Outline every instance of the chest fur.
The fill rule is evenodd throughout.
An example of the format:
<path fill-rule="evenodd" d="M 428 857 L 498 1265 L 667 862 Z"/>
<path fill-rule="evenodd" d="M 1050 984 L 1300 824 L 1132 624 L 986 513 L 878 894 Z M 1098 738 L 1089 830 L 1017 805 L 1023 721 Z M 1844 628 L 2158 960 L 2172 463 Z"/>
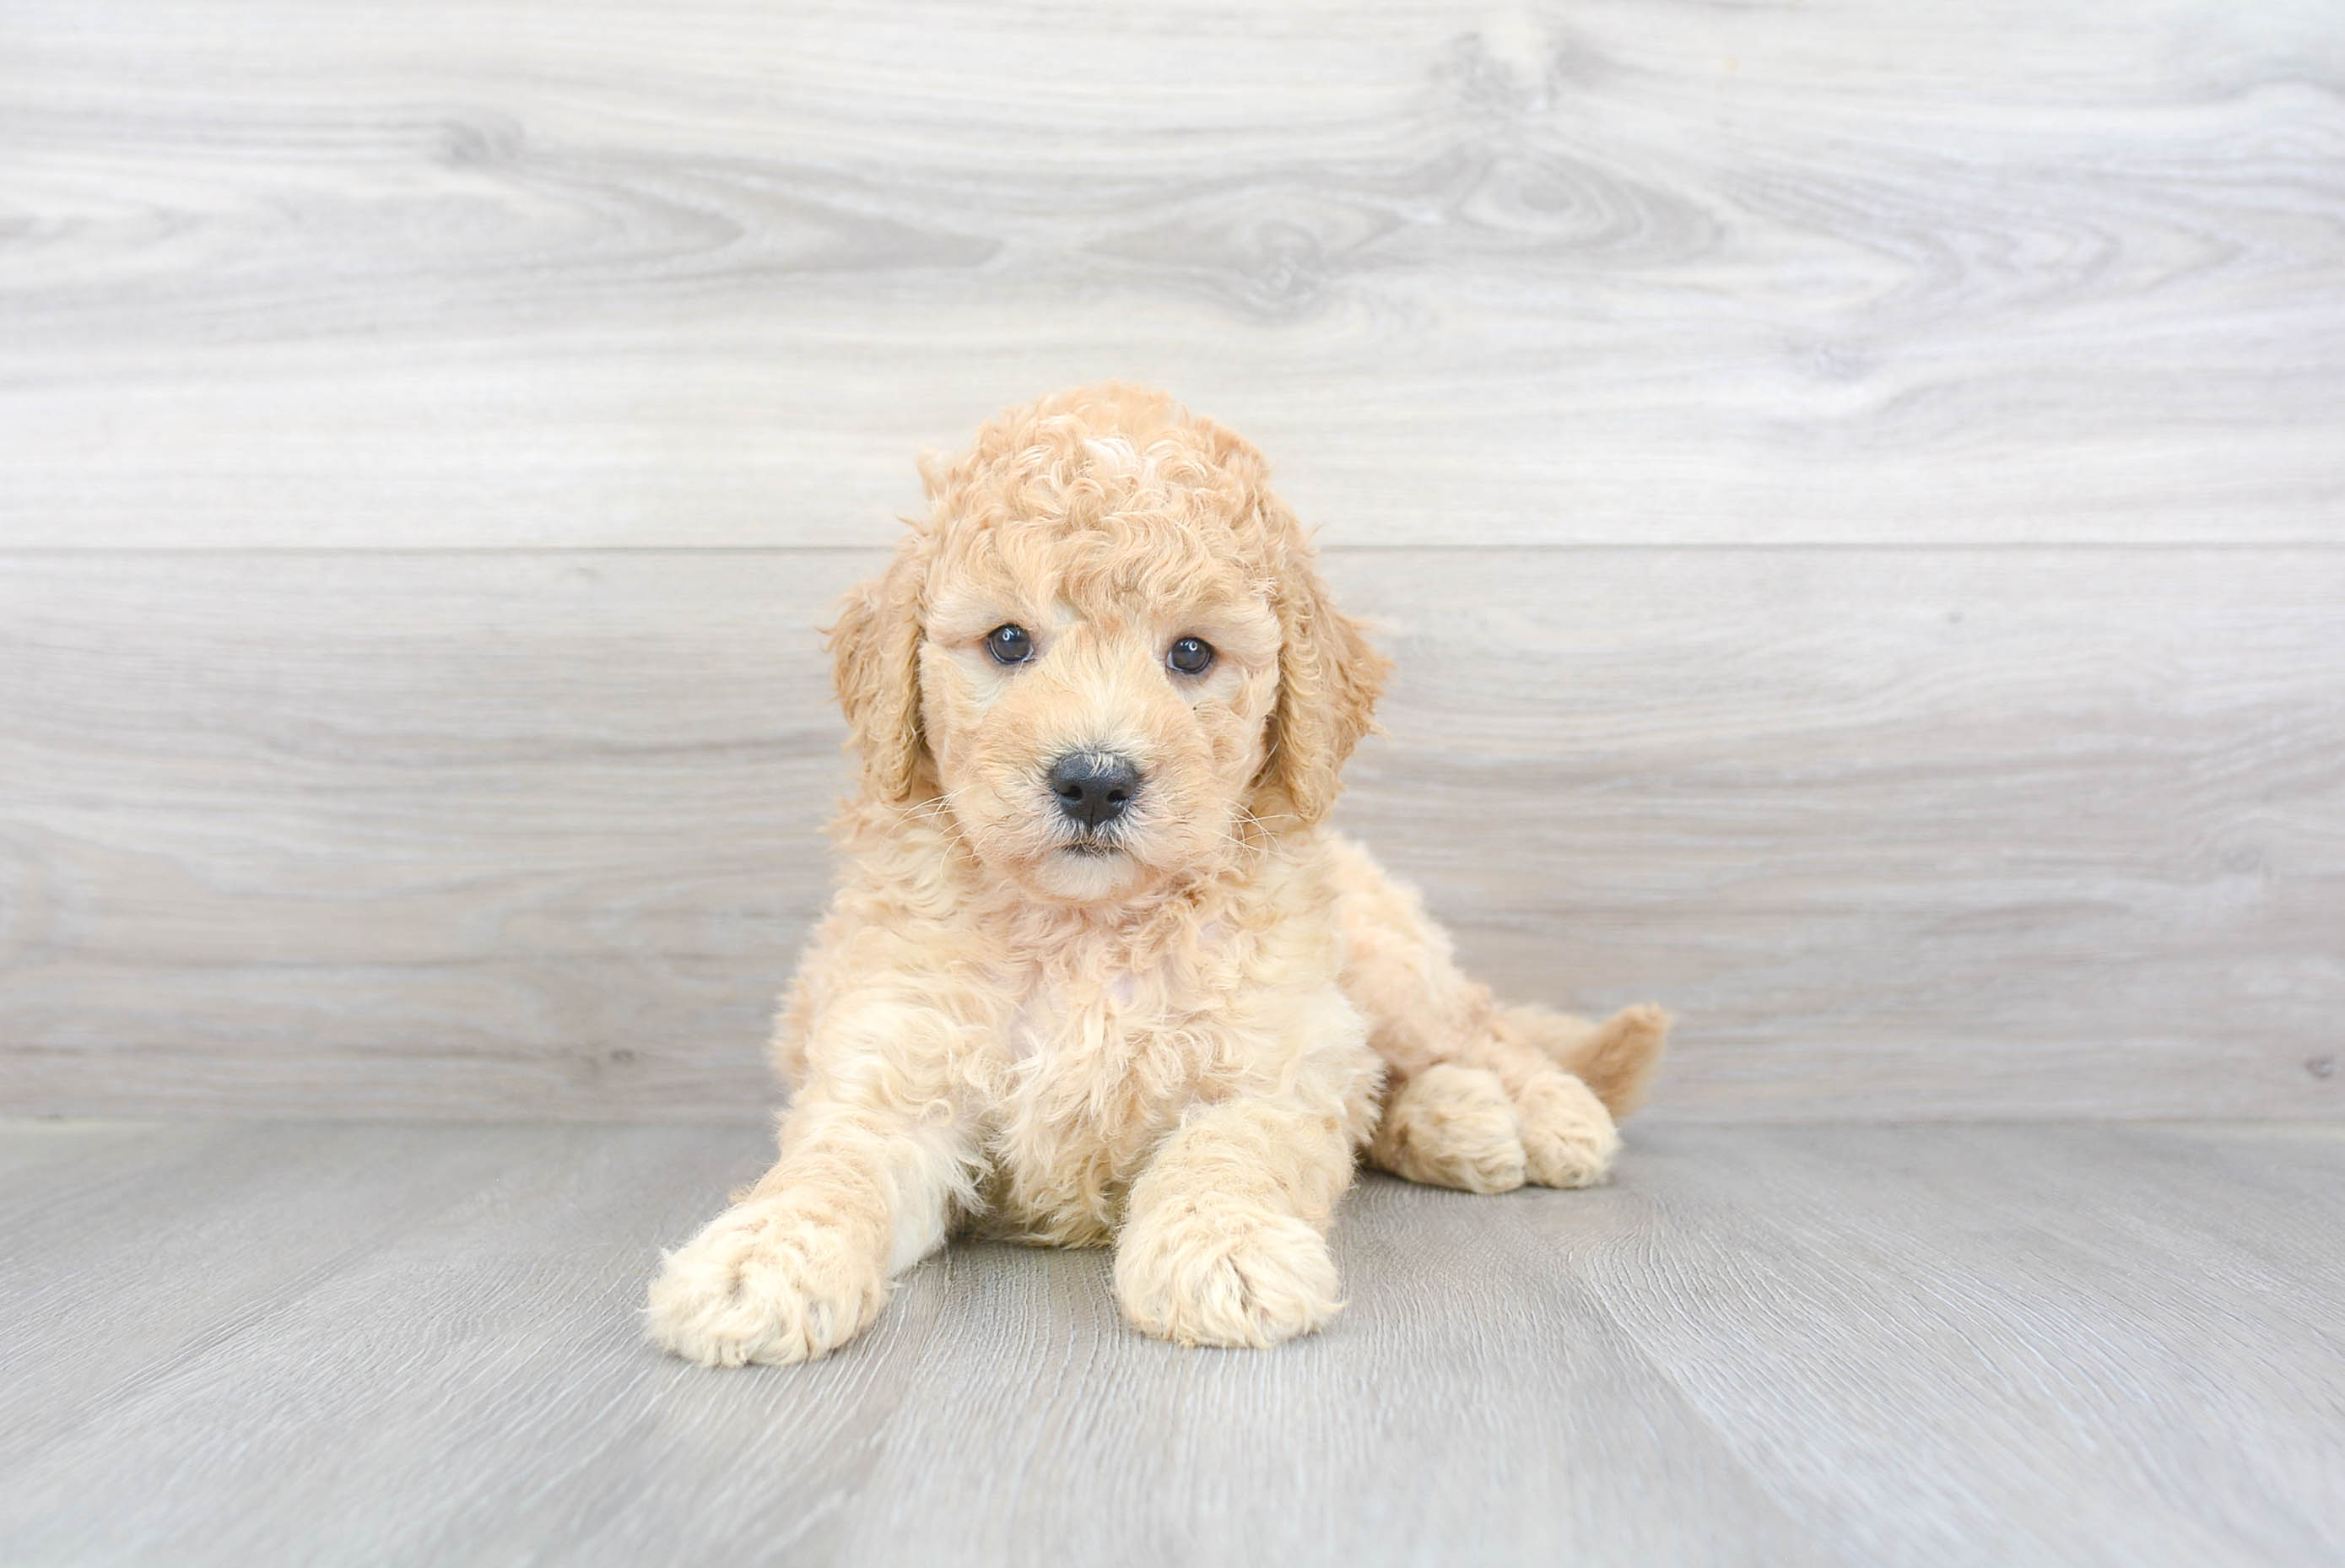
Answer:
<path fill-rule="evenodd" d="M 989 1229 L 1023 1238 L 1078 1246 L 1105 1242 L 1120 1220 L 1124 1194 L 1157 1144 L 1197 1099 L 1213 1096 L 1228 1064 L 1216 1013 L 1233 977 L 1217 974 L 1208 953 L 1132 961 L 1117 954 L 1072 951 L 1017 978 L 1010 989 L 1015 1000 L 983 1068 L 987 1155 L 990 1167 Z"/>

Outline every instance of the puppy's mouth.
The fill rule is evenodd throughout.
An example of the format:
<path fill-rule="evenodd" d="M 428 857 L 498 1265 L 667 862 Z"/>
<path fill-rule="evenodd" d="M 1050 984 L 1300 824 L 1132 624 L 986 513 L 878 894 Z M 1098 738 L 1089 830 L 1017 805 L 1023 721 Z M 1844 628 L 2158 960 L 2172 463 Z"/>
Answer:
<path fill-rule="evenodd" d="M 1065 841 L 1056 846 L 1058 852 L 1080 858 L 1095 859 L 1115 856 L 1126 852 L 1122 845 L 1113 840 L 1099 838 L 1087 837 Z"/>

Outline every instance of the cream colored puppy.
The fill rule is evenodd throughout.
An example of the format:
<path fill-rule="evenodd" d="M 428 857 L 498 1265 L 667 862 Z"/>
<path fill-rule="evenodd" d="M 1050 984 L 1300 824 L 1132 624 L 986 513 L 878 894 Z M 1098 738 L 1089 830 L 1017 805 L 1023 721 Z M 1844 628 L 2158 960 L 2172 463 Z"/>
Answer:
<path fill-rule="evenodd" d="M 834 825 L 845 869 L 781 1015 L 774 1049 L 792 1093 L 772 1170 L 668 1260 L 650 1293 L 649 1330 L 662 1346 L 705 1365 L 803 1361 L 845 1344 L 881 1310 L 894 1276 L 959 1230 L 1064 1246 L 1114 1245 L 1116 1297 L 1138 1329 L 1187 1344 L 1267 1346 L 1320 1327 L 1341 1305 L 1325 1231 L 1362 1148 L 1398 1175 L 1480 1191 L 1600 1182 L 1663 1036 L 1660 1013 L 1638 1008 L 1600 1025 L 1496 1003 L 1456 969 L 1445 933 L 1356 847 L 1323 827 L 1345 761 L 1366 728 L 1387 664 L 1327 599 L 1303 530 L 1268 488 L 1265 463 L 1247 443 L 1153 393 L 1112 385 L 1065 392 L 1000 417 L 962 457 L 927 471 L 932 514 L 905 536 L 884 576 L 850 595 L 830 636 L 838 688 L 861 760 L 861 789 Z"/>

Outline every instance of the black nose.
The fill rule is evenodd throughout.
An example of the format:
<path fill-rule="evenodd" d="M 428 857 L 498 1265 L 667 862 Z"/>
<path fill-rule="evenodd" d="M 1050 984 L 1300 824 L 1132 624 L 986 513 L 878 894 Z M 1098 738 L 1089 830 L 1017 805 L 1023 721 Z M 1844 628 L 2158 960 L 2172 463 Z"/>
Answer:
<path fill-rule="evenodd" d="M 1070 753 L 1055 760 L 1046 779 L 1064 814 L 1089 828 L 1098 828 L 1121 817 L 1140 788 L 1141 774 L 1130 760 L 1112 753 L 1086 751 Z"/>

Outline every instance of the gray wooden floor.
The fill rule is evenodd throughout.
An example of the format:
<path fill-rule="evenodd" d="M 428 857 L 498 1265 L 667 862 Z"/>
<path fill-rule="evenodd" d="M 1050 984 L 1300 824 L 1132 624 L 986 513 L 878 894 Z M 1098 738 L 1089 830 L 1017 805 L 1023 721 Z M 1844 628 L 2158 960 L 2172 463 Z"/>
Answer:
<path fill-rule="evenodd" d="M 17 1124 L 0 1131 L 0 1560 L 11 1564 L 363 1563 L 2335 1563 L 2345 1552 L 2345 1127 L 2034 1125 L 1652 1127 L 1609 1190 L 1477 1199 L 1376 1179 L 1352 1196 L 1336 1232 L 1352 1304 L 1332 1332 L 1270 1355 L 1183 1351 L 1137 1338 L 1112 1314 L 1104 1255 L 959 1247 L 916 1270 L 871 1336 L 817 1367 L 712 1374 L 657 1357 L 637 1340 L 633 1310 L 654 1258 L 761 1162 L 757 1131 L 676 1126 Z"/>

